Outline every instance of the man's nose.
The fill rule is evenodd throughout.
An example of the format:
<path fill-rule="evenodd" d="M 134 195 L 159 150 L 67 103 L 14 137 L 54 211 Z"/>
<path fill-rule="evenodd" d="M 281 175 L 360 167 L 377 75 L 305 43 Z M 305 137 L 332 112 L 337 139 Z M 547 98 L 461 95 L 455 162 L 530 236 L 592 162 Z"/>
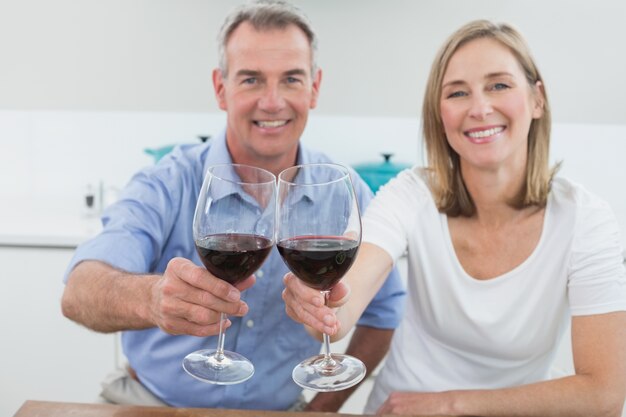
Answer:
<path fill-rule="evenodd" d="M 283 109 L 285 105 L 285 101 L 278 85 L 267 85 L 262 94 L 258 102 L 258 105 L 260 109 L 265 111 L 274 113 L 279 111 Z"/>
<path fill-rule="evenodd" d="M 484 94 L 480 93 L 478 94 L 474 94 L 472 97 L 470 105 L 471 105 L 469 114 L 470 116 L 479 120 L 483 120 L 485 117 L 493 112 L 492 104 L 489 98 Z"/>

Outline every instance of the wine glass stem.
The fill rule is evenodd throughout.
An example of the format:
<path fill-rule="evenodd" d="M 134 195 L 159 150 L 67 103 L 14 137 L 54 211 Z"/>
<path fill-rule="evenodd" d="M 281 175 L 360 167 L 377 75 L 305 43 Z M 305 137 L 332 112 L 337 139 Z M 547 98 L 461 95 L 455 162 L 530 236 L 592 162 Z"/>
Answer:
<path fill-rule="evenodd" d="M 216 351 L 214 355 L 216 360 L 220 362 L 224 360 L 224 346 L 225 334 L 223 326 L 227 317 L 225 313 L 220 313 L 220 325 L 219 330 L 218 343 Z"/>
<path fill-rule="evenodd" d="M 330 337 L 325 333 L 323 333 L 323 342 L 324 346 L 323 348 L 324 360 L 325 366 L 331 366 L 331 367 L 335 365 L 335 361 L 333 359 L 331 355 L 330 344 Z M 330 293 L 330 291 L 321 291 L 324 296 L 325 305 L 329 305 L 328 304 Z"/>

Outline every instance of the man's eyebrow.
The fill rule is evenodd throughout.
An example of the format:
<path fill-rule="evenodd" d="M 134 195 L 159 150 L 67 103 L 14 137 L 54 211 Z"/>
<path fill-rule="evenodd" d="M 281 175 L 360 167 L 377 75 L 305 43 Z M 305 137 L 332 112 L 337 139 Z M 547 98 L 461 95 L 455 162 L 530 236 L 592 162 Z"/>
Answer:
<path fill-rule="evenodd" d="M 244 69 L 237 71 L 236 76 L 237 77 L 245 77 L 252 76 L 256 77 L 260 75 L 261 73 L 260 71 Z"/>
<path fill-rule="evenodd" d="M 299 75 L 305 76 L 307 74 L 306 70 L 302 69 L 291 69 L 293 70 L 289 70 L 284 73 L 286 76 Z"/>

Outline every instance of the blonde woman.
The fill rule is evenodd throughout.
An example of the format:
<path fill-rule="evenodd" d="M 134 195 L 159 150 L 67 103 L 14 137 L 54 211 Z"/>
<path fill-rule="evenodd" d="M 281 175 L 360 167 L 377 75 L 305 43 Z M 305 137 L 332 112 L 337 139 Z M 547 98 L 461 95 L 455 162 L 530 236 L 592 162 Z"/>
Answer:
<path fill-rule="evenodd" d="M 334 292 L 330 307 L 325 307 L 319 295 L 288 274 L 283 296 L 288 314 L 318 337 L 323 330 L 340 338 L 350 329 L 403 251 L 408 250 L 408 303 L 402 323 L 393 340 L 389 356 L 370 396 L 365 412 L 431 415 L 514 416 L 620 416 L 626 391 L 626 279 L 618 226 L 608 205 L 579 185 L 555 175 L 556 168 L 549 168 L 550 110 L 543 80 L 521 35 L 509 25 L 477 20 L 462 27 L 446 41 L 435 60 L 428 80 L 423 109 L 423 130 L 428 156 L 428 168 L 406 170 L 379 192 L 363 217 L 364 241 L 355 265 Z M 549 368 L 565 329 L 571 323 L 575 375 L 553 379 Z"/>

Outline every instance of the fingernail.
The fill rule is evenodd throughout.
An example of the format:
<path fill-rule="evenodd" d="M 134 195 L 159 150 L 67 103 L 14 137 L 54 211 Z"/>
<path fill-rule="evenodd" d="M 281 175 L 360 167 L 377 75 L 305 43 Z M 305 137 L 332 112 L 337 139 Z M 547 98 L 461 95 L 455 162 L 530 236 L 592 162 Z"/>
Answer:
<path fill-rule="evenodd" d="M 334 319 L 332 315 L 329 314 L 324 316 L 323 321 L 326 325 L 331 326 L 334 324 Z"/>
<path fill-rule="evenodd" d="M 239 307 L 238 314 L 240 315 L 244 315 L 246 314 L 248 310 L 248 306 L 244 303 Z"/>
<path fill-rule="evenodd" d="M 235 289 L 231 289 L 228 294 L 226 298 L 230 301 L 238 301 L 240 297 L 240 295 L 239 291 Z"/>

